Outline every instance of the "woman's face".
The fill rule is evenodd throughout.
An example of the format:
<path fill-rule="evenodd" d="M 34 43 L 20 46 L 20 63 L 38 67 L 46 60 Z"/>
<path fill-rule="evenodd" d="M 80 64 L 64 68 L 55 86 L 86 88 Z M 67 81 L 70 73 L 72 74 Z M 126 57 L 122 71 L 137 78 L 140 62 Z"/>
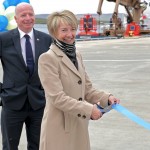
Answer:
<path fill-rule="evenodd" d="M 56 38 L 61 41 L 68 44 L 73 44 L 74 40 L 75 42 L 76 32 L 76 28 L 71 26 L 71 25 L 63 23 L 60 23 L 60 26 L 59 26 L 57 31 Z"/>

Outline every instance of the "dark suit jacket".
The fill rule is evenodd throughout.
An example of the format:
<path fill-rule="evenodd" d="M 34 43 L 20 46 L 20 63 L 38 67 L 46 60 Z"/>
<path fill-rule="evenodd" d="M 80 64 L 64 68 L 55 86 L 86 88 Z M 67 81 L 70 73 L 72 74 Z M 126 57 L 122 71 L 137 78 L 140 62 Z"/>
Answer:
<path fill-rule="evenodd" d="M 18 110 L 22 108 L 27 98 L 28 98 L 31 105 L 34 110 L 38 109 L 44 106 L 45 106 L 45 100 L 44 91 L 41 85 L 40 80 L 38 74 L 38 59 L 40 55 L 44 52 L 46 52 L 51 44 L 51 38 L 48 34 L 35 30 L 34 29 L 35 47 L 35 64 L 33 76 L 29 78 L 29 72 L 27 68 L 22 55 L 20 41 L 20 37 L 18 29 L 17 28 L 6 32 L 0 33 L 0 56 L 3 69 L 3 83 L 0 84 L 1 88 L 1 94 L 0 94 L 3 106 L 16 110 Z"/>

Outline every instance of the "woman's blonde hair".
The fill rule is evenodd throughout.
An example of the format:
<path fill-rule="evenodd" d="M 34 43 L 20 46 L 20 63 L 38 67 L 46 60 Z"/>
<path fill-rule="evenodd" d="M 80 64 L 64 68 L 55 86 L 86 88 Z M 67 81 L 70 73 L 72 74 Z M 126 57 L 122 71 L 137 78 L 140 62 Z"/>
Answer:
<path fill-rule="evenodd" d="M 75 14 L 68 10 L 64 10 L 59 12 L 54 12 L 48 16 L 47 21 L 47 25 L 49 33 L 53 38 L 55 38 L 57 31 L 60 25 L 60 23 L 63 23 L 68 24 L 75 28 L 77 31 L 78 26 L 78 22 L 76 17 Z"/>

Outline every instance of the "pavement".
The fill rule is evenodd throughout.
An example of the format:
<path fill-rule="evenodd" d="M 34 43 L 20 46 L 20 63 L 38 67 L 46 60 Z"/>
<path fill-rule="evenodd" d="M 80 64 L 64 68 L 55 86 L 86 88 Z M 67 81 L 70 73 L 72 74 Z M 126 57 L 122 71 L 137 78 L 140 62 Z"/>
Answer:
<path fill-rule="evenodd" d="M 146 37 L 142 38 L 115 39 L 108 40 L 78 41 L 77 48 L 82 54 L 87 73 L 89 74 L 90 78 L 93 82 L 93 84 L 96 88 L 110 92 L 117 97 L 121 99 L 121 103 L 120 104 L 139 117 L 150 123 L 150 71 L 150 37 Z M 91 145 L 91 150 L 150 150 L 150 131 L 139 125 L 134 122 L 115 110 L 111 110 L 111 111 L 103 115 L 101 119 L 97 121 L 89 121 L 89 130 Z M 26 150 L 26 142 L 25 131 L 23 130 L 20 143 L 19 150 Z M 0 75 L 2 75 L 2 71 L 0 68 Z M 0 137 L 0 144 L 1 142 L 1 135 Z"/>

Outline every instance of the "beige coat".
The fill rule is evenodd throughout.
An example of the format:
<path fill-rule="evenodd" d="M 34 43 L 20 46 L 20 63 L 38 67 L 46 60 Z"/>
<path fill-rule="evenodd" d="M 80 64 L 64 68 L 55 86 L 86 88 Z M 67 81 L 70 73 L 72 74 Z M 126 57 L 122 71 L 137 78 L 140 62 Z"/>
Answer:
<path fill-rule="evenodd" d="M 78 71 L 68 57 L 59 49 L 54 45 L 52 44 L 49 51 L 41 55 L 39 59 L 39 75 L 43 86 L 45 91 L 46 99 L 46 105 L 42 122 L 41 131 L 40 146 L 40 150 L 90 150 L 90 146 L 88 130 L 88 122 L 90 118 L 94 102 L 95 103 L 100 102 L 102 106 L 106 106 L 108 103 L 108 98 L 109 94 L 102 91 L 98 91 L 92 87 L 92 85 L 85 71 L 82 60 L 81 56 L 77 51 Z"/>

